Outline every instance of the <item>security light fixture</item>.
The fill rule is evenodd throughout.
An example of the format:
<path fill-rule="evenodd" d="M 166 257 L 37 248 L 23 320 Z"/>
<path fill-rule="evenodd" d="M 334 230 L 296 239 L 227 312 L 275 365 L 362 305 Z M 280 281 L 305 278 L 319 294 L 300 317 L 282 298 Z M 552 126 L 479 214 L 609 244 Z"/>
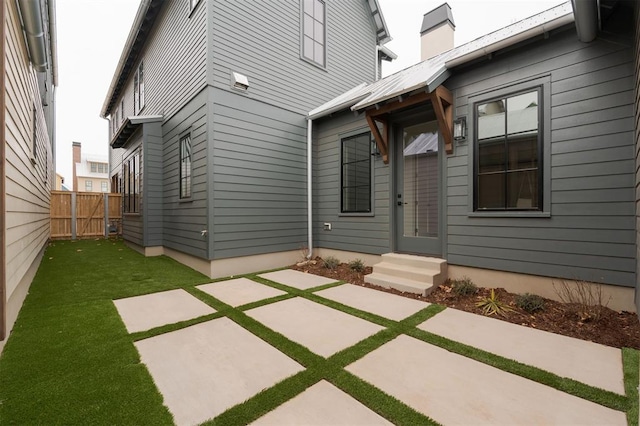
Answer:
<path fill-rule="evenodd" d="M 232 72 L 231 79 L 231 84 L 233 88 L 245 91 L 249 88 L 249 84 L 248 77 L 242 74 L 236 73 L 237 72 Z"/>
<path fill-rule="evenodd" d="M 466 119 L 464 116 L 456 119 L 453 124 L 453 135 L 455 141 L 462 141 L 466 140 L 467 134 Z"/>

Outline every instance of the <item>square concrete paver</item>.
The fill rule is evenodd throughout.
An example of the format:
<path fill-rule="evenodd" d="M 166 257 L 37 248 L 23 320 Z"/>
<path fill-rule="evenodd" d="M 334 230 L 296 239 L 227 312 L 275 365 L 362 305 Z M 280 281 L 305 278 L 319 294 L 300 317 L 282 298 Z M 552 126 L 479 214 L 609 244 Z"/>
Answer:
<path fill-rule="evenodd" d="M 234 307 L 282 295 L 287 293 L 280 290 L 258 283 L 247 278 L 241 278 L 195 286 L 200 290 Z"/>
<path fill-rule="evenodd" d="M 383 327 L 331 308 L 300 298 L 291 299 L 252 309 L 244 312 L 249 316 L 318 354 L 327 357 L 360 341 L 380 331 Z"/>
<path fill-rule="evenodd" d="M 523 326 L 454 309 L 447 309 L 417 327 L 447 338 L 511 359 L 549 371 L 563 377 L 568 377 L 587 384 L 624 395 L 623 371 L 621 350 L 591 342 L 555 334 Z"/>
<path fill-rule="evenodd" d="M 329 383 L 323 380 L 312 386 L 297 396 L 252 423 L 256 426 L 284 426 L 288 425 L 295 426 L 301 425 L 316 426 L 323 426 L 330 425 L 334 426 L 377 425 L 393 425 L 390 422 L 371 410 L 355 399 Z"/>
<path fill-rule="evenodd" d="M 282 284 L 304 290 L 315 287 L 336 282 L 337 280 L 316 275 L 288 269 L 286 270 L 277 271 L 258 275 L 261 277 Z"/>
<path fill-rule="evenodd" d="M 441 424 L 452 425 L 468 424 L 505 425 L 529 424 L 546 425 L 626 425 L 626 415 L 622 412 L 613 410 L 562 392 L 530 380 L 517 376 L 407 336 L 402 335 L 350 365 L 346 369 Z"/>
<path fill-rule="evenodd" d="M 113 301 L 129 333 L 144 331 L 161 326 L 191 319 L 216 312 L 214 309 L 181 289 L 167 291 L 122 299 Z"/>
<path fill-rule="evenodd" d="M 317 292 L 315 294 L 340 303 L 393 320 L 399 321 L 429 306 L 429 303 L 424 302 L 376 290 L 351 284 L 345 284 L 340 286 L 327 289 Z"/>
<path fill-rule="evenodd" d="M 263 390 L 302 370 L 302 366 L 227 318 L 220 318 L 134 343 L 141 356 L 142 362 L 146 364 L 177 425 L 192 425 L 201 423 L 220 414 L 229 408 L 248 399 Z"/>

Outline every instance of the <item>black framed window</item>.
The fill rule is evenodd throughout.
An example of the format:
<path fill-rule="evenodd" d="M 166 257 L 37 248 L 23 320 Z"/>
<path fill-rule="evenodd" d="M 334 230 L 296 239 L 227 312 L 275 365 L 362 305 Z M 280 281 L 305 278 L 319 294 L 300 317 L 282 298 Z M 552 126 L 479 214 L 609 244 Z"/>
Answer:
<path fill-rule="evenodd" d="M 145 95 L 144 72 L 144 63 L 141 61 L 134 75 L 134 114 L 138 114 L 145 106 Z"/>
<path fill-rule="evenodd" d="M 192 162 L 191 153 L 191 138 L 189 134 L 180 139 L 180 172 L 179 176 L 180 184 L 180 198 L 191 198 L 191 160 Z"/>
<path fill-rule="evenodd" d="M 371 204 L 371 137 L 369 132 L 345 138 L 341 140 L 341 213 L 369 213 L 372 211 Z"/>
<path fill-rule="evenodd" d="M 502 97 L 476 103 L 474 108 L 475 122 L 475 171 L 474 210 L 479 211 L 496 211 L 516 210 L 541 211 L 543 205 L 542 170 L 542 88 L 535 88 Z"/>
<path fill-rule="evenodd" d="M 326 6 L 324 0 L 303 0 L 303 11 L 302 15 L 303 19 L 302 27 L 303 31 L 302 38 L 302 51 L 303 57 L 323 67 L 326 65 Z"/>
<path fill-rule="evenodd" d="M 140 161 L 140 153 L 137 151 L 123 162 L 123 179 L 122 183 L 123 207 L 125 213 L 139 213 L 140 209 L 140 190 L 141 186 Z"/>

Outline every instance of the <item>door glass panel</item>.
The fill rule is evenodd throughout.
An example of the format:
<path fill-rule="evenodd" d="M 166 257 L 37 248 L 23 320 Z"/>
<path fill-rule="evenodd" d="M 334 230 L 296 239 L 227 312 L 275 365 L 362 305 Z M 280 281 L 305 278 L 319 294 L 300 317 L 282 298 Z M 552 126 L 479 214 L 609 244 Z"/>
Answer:
<path fill-rule="evenodd" d="M 437 237 L 439 226 L 438 203 L 438 179 L 439 175 L 438 158 L 438 128 L 436 120 L 404 128 L 403 137 L 403 163 L 402 167 L 403 173 L 403 207 L 402 211 L 404 225 L 402 234 L 406 237 Z"/>

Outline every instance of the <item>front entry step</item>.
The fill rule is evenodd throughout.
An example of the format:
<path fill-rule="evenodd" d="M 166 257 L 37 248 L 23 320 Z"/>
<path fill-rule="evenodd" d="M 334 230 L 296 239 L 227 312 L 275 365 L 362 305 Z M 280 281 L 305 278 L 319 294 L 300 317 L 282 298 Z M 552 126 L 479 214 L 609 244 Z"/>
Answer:
<path fill-rule="evenodd" d="M 392 288 L 404 292 L 409 292 L 417 294 L 426 295 L 430 293 L 433 288 L 445 282 L 447 278 L 447 260 L 436 258 L 394 253 L 382 254 L 382 262 L 373 266 L 373 272 L 365 277 L 365 281 L 377 285 L 387 288 Z"/>

